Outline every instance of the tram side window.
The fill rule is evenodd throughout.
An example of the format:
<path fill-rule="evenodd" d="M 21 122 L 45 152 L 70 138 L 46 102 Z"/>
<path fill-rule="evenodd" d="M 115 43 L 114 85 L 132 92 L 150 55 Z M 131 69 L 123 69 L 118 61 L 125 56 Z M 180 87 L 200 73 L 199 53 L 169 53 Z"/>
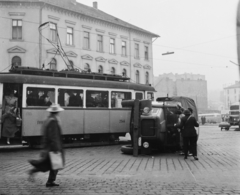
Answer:
<path fill-rule="evenodd" d="M 114 108 L 122 108 L 121 102 L 123 101 L 121 100 L 131 100 L 132 98 L 131 92 L 120 92 L 114 91 L 116 92 L 112 92 L 111 95 L 111 107 Z"/>
<path fill-rule="evenodd" d="M 108 96 L 108 91 L 95 91 L 87 90 L 86 93 L 86 107 L 103 107 L 108 108 L 108 98 L 109 94 Z"/>
<path fill-rule="evenodd" d="M 48 107 L 52 105 L 52 103 L 55 103 L 55 89 L 53 88 L 43 88 L 31 87 L 27 87 L 26 94 L 27 99 L 26 100 L 27 106 L 44 106 Z"/>
<path fill-rule="evenodd" d="M 154 94 L 150 92 L 147 93 L 147 98 L 148 100 L 152 100 L 153 102 L 154 98 Z"/>
<path fill-rule="evenodd" d="M 3 90 L 3 84 L 0 83 L 0 108 L 2 108 L 2 104 Z"/>
<path fill-rule="evenodd" d="M 142 93 L 138 93 L 137 91 L 136 95 L 136 99 L 141 100 L 143 99 L 143 94 Z"/>
<path fill-rule="evenodd" d="M 83 107 L 83 90 L 69 89 L 59 89 L 58 92 L 58 102 L 61 106 L 66 107 Z"/>

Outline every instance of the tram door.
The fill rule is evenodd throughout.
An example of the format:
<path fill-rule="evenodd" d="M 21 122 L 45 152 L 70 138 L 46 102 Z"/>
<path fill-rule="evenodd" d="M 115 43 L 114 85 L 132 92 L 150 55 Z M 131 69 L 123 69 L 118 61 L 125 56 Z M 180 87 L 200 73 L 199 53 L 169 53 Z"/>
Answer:
<path fill-rule="evenodd" d="M 5 84 L 0 84 L 0 99 L 1 97 L 0 104 L 0 115 L 7 112 L 12 112 L 16 115 L 18 111 L 19 112 L 21 117 L 22 115 L 22 90 L 23 86 L 22 84 L 4 83 Z M 12 125 L 13 118 L 10 119 L 6 117 L 3 117 L 4 121 L 3 120 L 0 129 L 1 127 L 1 137 L 6 137 L 8 134 L 16 138 L 21 138 L 21 126 L 16 129 L 14 125 Z M 8 132 L 4 133 L 3 130 L 3 123 L 6 123 L 4 122 L 9 123 L 6 125 L 10 127 Z M 11 126 L 13 126 L 12 131 L 16 133 L 11 133 Z M 2 99 L 2 104 L 1 102 Z"/>
<path fill-rule="evenodd" d="M 4 84 L 0 83 L 0 122 L 1 120 L 0 127 L 0 140 L 2 136 L 1 137 L 2 133 L 2 120 L 1 122 L 2 114 L 2 107 L 3 93 L 3 85 Z"/>

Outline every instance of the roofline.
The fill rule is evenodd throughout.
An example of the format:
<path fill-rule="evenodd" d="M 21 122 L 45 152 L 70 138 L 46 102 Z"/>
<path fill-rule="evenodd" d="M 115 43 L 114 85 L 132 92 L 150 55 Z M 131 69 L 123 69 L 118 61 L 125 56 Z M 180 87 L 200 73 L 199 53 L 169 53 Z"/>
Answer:
<path fill-rule="evenodd" d="M 10 83 L 32 84 L 47 85 L 69 86 L 82 87 L 91 87 L 102 88 L 121 89 L 125 89 L 139 91 L 148 91 L 155 92 L 155 91 L 154 87 L 142 84 L 138 84 L 129 82 L 107 81 L 103 80 L 81 79 L 72 78 L 56 77 L 42 76 L 36 75 L 16 74 L 17 73 L 1 73 L 0 76 L 0 82 L 3 83 L 7 82 Z M 10 80 L 11 77 L 11 82 Z"/>
<path fill-rule="evenodd" d="M 140 30 L 134 29 L 130 27 L 127 27 L 123 25 L 114 23 L 110 21 L 102 19 L 103 18 L 99 18 L 92 16 L 87 15 L 83 13 L 78 13 L 80 12 L 75 11 L 65 8 L 63 8 L 57 5 L 52 4 L 48 2 L 44 2 L 44 3 L 57 7 L 67 10 L 69 10 L 69 11 L 84 15 L 90 17 L 94 18 L 98 20 L 101 20 L 102 21 L 111 23 L 117 25 L 130 29 L 142 32 L 146 34 L 150 34 L 154 36 L 152 37 L 160 37 L 160 36 L 156 34 L 143 29 L 142 31 Z M 86 6 L 91 8 L 92 7 L 83 4 L 82 5 Z M 77 2 L 77 4 L 81 4 L 82 3 Z M 141 28 L 140 29 L 142 28 L 136 26 L 137 28 Z M 136 25 L 131 24 L 131 25 L 135 26 Z M 131 23 L 127 23 L 129 24 Z"/>
<path fill-rule="evenodd" d="M 160 37 L 160 36 L 156 34 L 149 31 L 145 30 L 144 29 L 140 30 L 141 28 L 137 26 L 135 27 L 140 29 L 135 29 L 131 27 L 127 27 L 121 24 L 117 24 L 112 22 L 113 21 L 104 20 L 104 19 L 93 16 L 87 15 L 88 14 L 78 12 L 67 8 L 61 7 L 57 5 L 53 4 L 49 2 L 45 2 L 44 0 L 34 1 L 26 0 L 22 0 L 21 2 L 29 3 L 33 3 L 46 4 L 56 7 L 73 12 L 79 14 L 84 15 L 88 17 L 92 17 L 92 18 L 113 24 L 124 27 L 128 29 L 137 31 L 147 34 L 152 35 L 153 39 L 155 37 Z M 5 2 L 9 3 L 14 2 L 19 3 L 20 1 L 14 1 L 0 0 L 0 2 Z M 92 8 L 92 7 L 82 4 L 83 3 L 75 2 L 78 4 L 86 6 Z M 127 22 L 126 23 L 131 25 L 134 26 L 136 26 Z M 106 14 L 108 13 L 103 12 Z M 110 15 L 113 17 L 115 16 Z M 126 21 L 121 20 L 124 22 Z M 99 11 L 101 11 L 100 9 Z"/>

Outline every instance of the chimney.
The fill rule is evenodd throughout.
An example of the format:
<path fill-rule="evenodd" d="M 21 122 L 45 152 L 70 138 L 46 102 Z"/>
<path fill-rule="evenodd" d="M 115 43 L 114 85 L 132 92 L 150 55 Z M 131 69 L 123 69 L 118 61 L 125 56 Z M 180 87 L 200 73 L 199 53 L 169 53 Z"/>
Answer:
<path fill-rule="evenodd" d="M 93 8 L 98 9 L 98 2 L 94 1 L 96 2 L 93 2 Z"/>

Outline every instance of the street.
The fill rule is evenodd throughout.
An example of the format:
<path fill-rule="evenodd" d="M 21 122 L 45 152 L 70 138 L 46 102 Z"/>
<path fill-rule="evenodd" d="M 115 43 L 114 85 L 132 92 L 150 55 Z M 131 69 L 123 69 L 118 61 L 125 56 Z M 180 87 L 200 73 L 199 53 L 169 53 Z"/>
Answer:
<path fill-rule="evenodd" d="M 27 172 L 31 167 L 27 160 L 32 159 L 37 159 L 40 151 L 26 148 L 0 148 L 0 195 L 17 194 L 30 194 L 35 195 L 44 194 L 74 194 L 93 195 L 97 194 L 108 195 L 135 195 L 148 194 L 146 195 L 158 194 L 187 195 L 185 194 L 198 195 L 214 194 L 229 195 L 240 194 L 240 132 L 233 127 L 228 131 L 222 130 L 216 125 L 214 126 L 200 126 L 200 136 L 198 142 L 198 161 L 193 160 L 193 156 L 184 161 L 183 157 L 177 153 L 161 153 L 150 155 L 140 155 L 136 157 L 129 155 L 122 154 L 120 150 L 121 145 L 95 147 L 75 148 L 65 149 L 66 155 L 66 167 L 58 173 L 56 182 L 60 183 L 60 187 L 45 188 L 45 184 L 49 173 L 37 173 L 36 180 L 33 184 L 27 180 Z"/>

